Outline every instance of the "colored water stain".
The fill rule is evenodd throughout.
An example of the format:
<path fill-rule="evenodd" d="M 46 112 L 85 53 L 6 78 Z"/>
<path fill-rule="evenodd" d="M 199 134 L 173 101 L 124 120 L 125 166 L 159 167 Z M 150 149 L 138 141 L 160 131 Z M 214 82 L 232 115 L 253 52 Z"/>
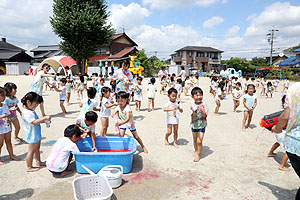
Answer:
<path fill-rule="evenodd" d="M 110 153 L 123 152 L 132 152 L 129 150 L 124 150 L 126 149 L 122 150 L 99 150 L 96 152 L 104 152 L 102 153 L 106 152 L 104 153 Z M 86 151 L 89 152 L 95 152 L 93 151 Z"/>
<path fill-rule="evenodd" d="M 51 140 L 53 141 L 49 141 L 41 144 L 43 146 L 51 146 L 56 143 L 56 140 Z"/>

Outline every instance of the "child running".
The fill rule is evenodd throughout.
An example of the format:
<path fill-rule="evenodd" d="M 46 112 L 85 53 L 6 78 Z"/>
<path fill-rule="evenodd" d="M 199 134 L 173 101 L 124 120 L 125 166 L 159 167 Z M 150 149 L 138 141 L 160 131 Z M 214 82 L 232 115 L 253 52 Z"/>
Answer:
<path fill-rule="evenodd" d="M 222 100 L 224 95 L 223 94 L 223 89 L 225 85 L 225 84 L 222 80 L 218 85 L 217 92 L 216 92 L 214 100 L 215 100 L 216 105 L 215 112 L 213 112 L 217 115 L 221 115 L 219 113 L 219 109 L 221 105 L 221 100 Z"/>
<path fill-rule="evenodd" d="M 146 153 L 147 155 L 148 151 L 144 145 L 141 138 L 139 137 L 137 132 L 135 126 L 133 119 L 133 114 L 131 109 L 129 105 L 129 94 L 123 91 L 121 91 L 116 95 L 117 99 L 118 105 L 115 109 L 112 115 L 114 117 L 118 119 L 118 121 L 115 125 L 119 127 L 119 133 L 121 137 L 124 137 L 126 130 L 127 129 L 129 129 L 131 132 L 133 136 L 141 146 L 145 154 Z"/>
<path fill-rule="evenodd" d="M 187 76 L 185 82 L 185 87 L 184 85 L 185 92 L 185 96 L 187 96 L 190 88 L 194 85 L 193 84 L 189 76 Z"/>
<path fill-rule="evenodd" d="M 150 109 L 150 105 L 152 104 L 152 110 L 153 112 L 154 110 L 154 104 L 155 96 L 155 92 L 157 92 L 156 86 L 154 85 L 155 83 L 155 78 L 152 77 L 150 80 L 150 84 L 148 86 L 148 90 L 147 88 L 148 92 L 148 112 L 152 111 Z"/>
<path fill-rule="evenodd" d="M 109 124 L 109 118 L 111 114 L 111 109 L 113 106 L 117 106 L 118 104 L 113 102 L 111 98 L 111 91 L 109 87 L 104 86 L 101 90 L 102 96 L 101 110 L 100 115 L 102 127 L 100 132 L 100 136 L 105 136 L 107 135 L 107 131 Z"/>
<path fill-rule="evenodd" d="M 49 116 L 45 116 L 41 118 L 39 118 L 35 111 L 36 107 L 38 106 L 41 101 L 41 96 L 37 94 L 34 92 L 28 92 L 21 100 L 24 108 L 22 114 L 22 116 L 23 128 L 26 134 L 25 140 L 28 144 L 28 152 L 26 158 L 27 168 L 27 172 L 34 172 L 39 170 L 41 166 L 47 166 L 44 164 L 46 163 L 41 161 L 40 156 L 41 132 L 41 123 L 45 123 L 48 119 L 49 122 L 52 118 Z M 36 161 L 36 166 L 38 167 L 33 167 L 33 157 L 35 157 Z"/>
<path fill-rule="evenodd" d="M 6 96 L 7 96 L 3 104 L 5 104 L 8 106 L 10 113 L 10 120 L 14 126 L 15 130 L 15 134 L 14 139 L 18 142 L 22 142 L 23 140 L 23 139 L 19 137 L 20 125 L 19 120 L 17 116 L 17 112 L 16 112 L 17 110 L 22 117 L 22 113 L 19 107 L 18 106 L 19 101 L 15 95 L 16 95 L 17 90 L 17 86 L 13 83 L 12 83 L 9 82 L 4 85 L 4 89 L 6 90 Z"/>
<path fill-rule="evenodd" d="M 166 103 L 163 109 L 164 112 L 167 112 L 167 132 L 165 136 L 165 144 L 168 145 L 169 145 L 168 137 L 172 134 L 172 130 L 173 128 L 174 140 L 174 146 L 175 148 L 179 148 L 179 146 L 177 144 L 178 132 L 179 116 L 179 112 L 183 113 L 183 109 L 179 107 L 181 106 L 178 104 L 180 104 L 177 100 L 178 91 L 174 88 L 170 88 L 168 91 L 168 94 L 169 100 L 167 104 Z"/>
<path fill-rule="evenodd" d="M 1 155 L 1 150 L 3 146 L 4 141 L 5 142 L 7 150 L 9 154 L 10 160 L 14 160 L 18 161 L 21 160 L 21 159 L 13 155 L 13 149 L 11 141 L 11 127 L 9 122 L 9 118 L 8 118 L 11 114 L 7 105 L 2 103 L 5 100 L 6 96 L 6 92 L 4 88 L 0 87 L 0 157 Z M 6 164 L 5 162 L 0 159 L 0 165 L 2 165 Z"/>
<path fill-rule="evenodd" d="M 242 123 L 242 130 L 245 130 L 246 126 L 245 128 L 246 121 L 248 118 L 247 129 L 251 128 L 250 125 L 252 118 L 254 109 L 256 108 L 257 104 L 257 97 L 254 93 L 256 92 L 255 87 L 253 84 L 249 84 L 247 87 L 246 93 L 243 97 L 244 113 L 244 117 Z"/>
<path fill-rule="evenodd" d="M 191 94 L 193 100 L 190 105 L 191 107 L 191 125 L 193 138 L 194 150 L 194 155 L 193 153 L 194 158 L 193 160 L 194 162 L 198 162 L 200 160 L 200 156 L 202 151 L 202 143 L 204 136 L 205 131 L 207 124 L 207 119 L 208 108 L 204 102 L 203 104 L 203 92 L 201 88 L 197 87 L 196 87 L 192 89 Z"/>
<path fill-rule="evenodd" d="M 136 105 L 136 109 L 139 113 L 141 106 L 142 96 L 142 92 L 143 88 L 142 81 L 143 80 L 142 77 L 138 77 L 137 80 L 137 84 L 135 84 L 134 89 L 135 94 L 134 97 Z"/>
<path fill-rule="evenodd" d="M 270 80 L 267 84 L 266 98 L 269 97 L 268 94 L 270 94 L 270 99 L 271 98 L 273 97 L 274 88 L 271 81 Z"/>
<path fill-rule="evenodd" d="M 165 94 L 166 86 L 167 88 L 167 83 L 166 76 L 162 76 L 160 84 L 161 84 L 161 87 L 160 94 Z"/>
<path fill-rule="evenodd" d="M 66 99 L 66 93 L 67 95 L 66 89 L 67 91 L 66 86 L 67 80 L 65 78 L 61 78 L 63 79 L 60 79 L 60 83 L 58 89 L 55 85 L 54 88 L 58 93 L 59 91 L 59 94 L 60 106 L 62 110 L 62 114 L 67 114 L 66 110 L 64 106 L 64 102 Z"/>
<path fill-rule="evenodd" d="M 181 100 L 182 86 L 182 79 L 178 78 L 180 79 L 177 79 L 175 86 L 175 88 L 177 91 L 177 96 L 178 94 L 177 98 L 180 104 Z"/>
<path fill-rule="evenodd" d="M 80 75 L 79 79 L 79 83 L 77 91 L 78 95 L 78 96 L 77 100 L 79 100 L 83 99 L 83 92 L 85 88 L 84 85 L 84 76 L 82 75 Z"/>
<path fill-rule="evenodd" d="M 238 82 L 237 81 L 235 89 L 233 89 L 232 94 L 234 106 L 234 112 L 236 112 L 236 109 L 239 107 L 240 103 L 240 99 L 243 93 L 242 89 L 241 88 L 241 84 L 242 83 Z"/>
<path fill-rule="evenodd" d="M 76 144 L 75 143 L 76 141 L 81 140 L 81 134 L 82 134 L 79 128 L 79 127 L 74 124 L 73 125 L 69 125 L 64 131 L 64 137 L 57 140 L 52 149 L 51 152 L 46 161 L 46 165 L 49 171 L 54 175 L 59 175 L 63 177 L 69 174 L 73 173 L 73 170 L 69 170 L 67 169 L 72 159 L 73 155 L 71 152 L 79 152 L 79 150 Z"/>

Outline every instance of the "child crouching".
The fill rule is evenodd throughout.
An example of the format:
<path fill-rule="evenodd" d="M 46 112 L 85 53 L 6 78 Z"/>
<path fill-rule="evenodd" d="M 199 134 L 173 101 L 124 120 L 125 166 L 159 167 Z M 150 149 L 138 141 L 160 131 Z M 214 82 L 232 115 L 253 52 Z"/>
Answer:
<path fill-rule="evenodd" d="M 72 156 L 71 152 L 79 152 L 79 150 L 75 143 L 76 141 L 81 140 L 81 134 L 82 134 L 79 128 L 79 127 L 74 124 L 73 125 L 69 125 L 64 131 L 64 137 L 57 140 L 52 149 L 51 152 L 46 161 L 46 165 L 48 169 L 52 174 L 61 175 L 62 177 L 72 173 L 74 171 L 72 170 L 67 170 L 68 167 L 72 159 L 73 154 Z"/>

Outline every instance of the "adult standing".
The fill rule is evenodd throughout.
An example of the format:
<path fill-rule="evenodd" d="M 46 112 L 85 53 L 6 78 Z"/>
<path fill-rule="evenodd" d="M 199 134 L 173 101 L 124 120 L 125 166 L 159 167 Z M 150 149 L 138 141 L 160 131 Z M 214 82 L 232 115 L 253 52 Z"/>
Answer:
<path fill-rule="evenodd" d="M 133 84 L 132 82 L 133 78 L 132 73 L 128 70 L 129 66 L 129 62 L 128 60 L 124 60 L 122 63 L 122 67 L 120 69 L 116 70 L 112 77 L 113 80 L 116 80 L 116 93 L 120 92 L 121 91 L 125 91 L 126 93 L 130 93 L 129 87 Z"/>
<path fill-rule="evenodd" d="M 47 74 L 50 70 L 50 65 L 46 64 L 43 64 L 41 69 L 36 74 L 30 88 L 30 92 L 34 92 L 40 95 L 41 99 L 40 108 L 42 115 L 42 116 L 46 116 L 45 114 L 44 107 L 44 103 L 42 95 L 43 87 L 44 83 L 48 84 L 49 87 L 51 87 L 49 83 L 47 81 L 45 77 L 50 77 L 54 78 L 57 76 L 53 75 Z"/>
<path fill-rule="evenodd" d="M 284 126 L 287 125 L 284 144 L 284 148 L 287 153 L 292 166 L 300 179 L 300 82 L 294 84 L 288 89 L 286 97 L 286 105 L 284 111 L 279 118 L 278 123 L 273 127 L 272 131 L 276 133 L 281 133 Z M 300 188 L 299 188 L 295 199 L 297 200 L 300 199 Z"/>

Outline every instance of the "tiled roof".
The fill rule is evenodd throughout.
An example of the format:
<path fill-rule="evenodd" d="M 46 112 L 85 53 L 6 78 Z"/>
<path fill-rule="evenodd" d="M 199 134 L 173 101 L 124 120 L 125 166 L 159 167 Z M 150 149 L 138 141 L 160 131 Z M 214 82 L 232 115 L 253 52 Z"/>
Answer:
<path fill-rule="evenodd" d="M 126 35 L 126 33 L 117 33 L 119 34 L 115 34 L 112 38 L 112 40 L 115 40 L 121 37 L 123 37 L 123 36 L 133 44 L 133 46 L 138 46 L 133 40 Z"/>
<path fill-rule="evenodd" d="M 0 51 L 0 59 L 3 60 L 7 60 L 20 53 L 22 52 L 20 51 Z"/>
<path fill-rule="evenodd" d="M 20 51 L 18 52 L 22 51 L 26 51 L 25 50 L 16 46 L 6 42 L 0 41 L 0 50 L 5 50 L 16 51 Z"/>
<path fill-rule="evenodd" d="M 207 52 L 213 52 L 222 53 L 223 51 L 210 47 L 196 46 L 187 46 L 185 47 L 184 47 L 180 49 L 175 51 L 175 52 L 184 51 L 192 51 Z"/>
<path fill-rule="evenodd" d="M 121 58 L 127 55 L 131 52 L 135 50 L 137 48 L 133 47 L 127 47 L 125 48 L 116 54 L 109 57 L 107 58 L 112 59 L 116 59 Z"/>
<path fill-rule="evenodd" d="M 106 55 L 100 55 L 98 56 L 94 56 L 89 58 L 89 61 L 96 61 L 108 58 L 110 56 Z"/>
<path fill-rule="evenodd" d="M 40 51 L 55 51 L 60 50 L 59 47 L 59 45 L 45 45 L 41 46 L 38 46 L 38 47 L 31 50 L 31 52 Z"/>
<path fill-rule="evenodd" d="M 299 63 L 300 63 L 299 59 L 297 62 L 296 57 L 297 56 L 292 56 L 276 64 L 277 65 L 284 66 L 291 65 L 295 65 Z"/>

